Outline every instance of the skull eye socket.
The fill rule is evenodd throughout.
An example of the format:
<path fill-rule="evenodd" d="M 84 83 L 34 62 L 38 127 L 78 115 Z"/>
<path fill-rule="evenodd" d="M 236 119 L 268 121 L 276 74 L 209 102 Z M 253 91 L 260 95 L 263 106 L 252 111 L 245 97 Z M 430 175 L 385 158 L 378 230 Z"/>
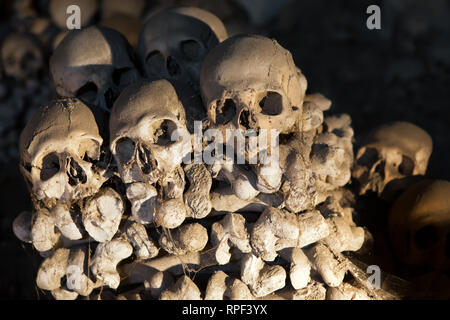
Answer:
<path fill-rule="evenodd" d="M 235 117 L 237 108 L 236 109 L 236 105 L 232 99 L 226 99 L 224 103 L 222 105 L 221 101 L 217 101 L 216 104 L 216 108 L 215 123 L 219 125 L 227 124 L 228 123 Z"/>
<path fill-rule="evenodd" d="M 51 178 L 60 171 L 60 167 L 58 155 L 55 153 L 50 153 L 44 157 L 42 161 L 42 165 L 40 173 L 40 178 L 42 181 L 46 181 Z"/>
<path fill-rule="evenodd" d="M 378 158 L 378 152 L 376 149 L 370 148 L 366 148 L 361 156 L 357 159 L 357 163 L 362 166 L 370 168 L 377 162 Z"/>
<path fill-rule="evenodd" d="M 430 248 L 434 245 L 439 241 L 439 235 L 437 231 L 438 231 L 434 226 L 430 225 L 423 227 L 414 234 L 414 242 L 416 247 L 421 250 L 425 250 Z"/>
<path fill-rule="evenodd" d="M 97 97 L 98 88 L 97 87 L 93 82 L 87 82 L 87 83 L 78 89 L 76 93 L 76 97 L 77 97 L 84 102 L 90 103 L 94 103 Z"/>
<path fill-rule="evenodd" d="M 145 59 L 147 68 L 146 68 L 150 74 L 151 75 L 159 75 L 163 72 L 165 64 L 165 58 L 161 52 L 156 50 L 151 52 L 150 52 Z"/>
<path fill-rule="evenodd" d="M 174 122 L 170 120 L 163 120 L 163 121 L 159 123 L 152 127 L 153 128 L 153 132 L 152 132 L 154 140 L 154 144 L 162 146 L 168 146 L 178 141 L 172 140 L 172 138 L 175 138 L 174 134 L 178 128 L 175 122 Z"/>
<path fill-rule="evenodd" d="M 135 150 L 136 147 L 135 142 L 128 138 L 121 138 L 116 144 L 115 148 L 115 152 L 116 152 L 115 156 L 118 162 L 122 164 L 128 163 L 132 158 L 134 154 Z"/>
<path fill-rule="evenodd" d="M 267 115 L 278 115 L 282 113 L 283 105 L 283 99 L 281 95 L 276 92 L 268 91 L 265 96 L 260 100 L 259 105 L 261 108 L 261 113 Z"/>
<path fill-rule="evenodd" d="M 409 158 L 410 157 L 402 156 L 402 161 L 398 169 L 401 174 L 406 175 L 410 175 L 413 173 L 414 169 L 414 162 Z"/>
<path fill-rule="evenodd" d="M 202 52 L 202 47 L 198 41 L 191 39 L 190 40 L 186 40 L 181 42 L 180 45 L 180 49 L 184 56 L 190 60 L 194 61 L 198 61 L 201 60 Z"/>

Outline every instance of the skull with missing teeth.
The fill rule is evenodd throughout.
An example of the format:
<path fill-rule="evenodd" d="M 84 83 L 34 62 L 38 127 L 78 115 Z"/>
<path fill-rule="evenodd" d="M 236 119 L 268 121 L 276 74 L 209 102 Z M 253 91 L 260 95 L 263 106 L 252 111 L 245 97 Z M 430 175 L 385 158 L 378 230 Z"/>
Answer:
<path fill-rule="evenodd" d="M 114 105 L 110 119 L 111 150 L 118 164 L 120 174 L 124 183 L 143 182 L 153 184 L 164 174 L 173 172 L 182 161 L 183 157 L 191 151 L 190 136 L 186 127 L 184 110 L 172 85 L 166 80 L 160 80 L 149 83 L 145 82 L 131 85 L 123 92 Z M 178 135 L 179 139 L 175 139 L 174 134 Z"/>
<path fill-rule="evenodd" d="M 40 108 L 29 121 L 20 136 L 21 170 L 35 199 L 41 201 L 47 206 L 51 206 L 54 201 L 58 200 L 70 203 L 74 201 L 95 194 L 105 180 L 100 172 L 93 163 L 100 158 L 100 150 L 103 140 L 99 134 L 97 125 L 90 109 L 79 100 L 70 98 L 55 101 L 48 106 Z"/>
<path fill-rule="evenodd" d="M 71 31 L 61 42 L 56 49 L 50 60 L 50 71 L 59 96 L 77 97 L 87 104 L 99 107 L 108 113 L 113 103 L 123 89 L 138 79 L 138 73 L 131 59 L 131 49 L 125 38 L 117 31 L 103 27 L 94 26 L 83 29 Z"/>
<path fill-rule="evenodd" d="M 222 22 L 214 15 L 207 11 L 193 7 L 177 7 L 164 10 L 150 17 L 141 32 L 138 48 L 141 63 L 147 76 L 151 78 L 163 78 L 180 80 L 190 84 L 198 89 L 199 75 L 202 61 L 208 52 L 215 46 L 227 37 L 227 32 Z"/>
<path fill-rule="evenodd" d="M 379 195 L 383 192 L 387 184 L 392 181 L 415 175 L 424 175 L 427 169 L 428 161 L 432 151 L 432 139 L 424 130 L 408 122 L 395 122 L 393 123 L 381 126 L 372 132 L 366 144 L 358 150 L 355 164 L 352 174 L 355 179 L 359 182 L 360 194 L 364 194 L 369 191 L 377 192 Z"/>
<path fill-rule="evenodd" d="M 214 48 L 206 58 L 202 67 L 200 82 L 202 94 L 208 113 L 208 117 L 214 127 L 222 131 L 222 135 L 225 137 L 226 129 L 240 129 L 238 135 L 249 130 L 258 134 L 260 129 L 267 129 L 269 142 L 270 129 L 276 129 L 280 133 L 289 133 L 293 131 L 302 113 L 302 106 L 307 84 L 306 79 L 295 65 L 291 53 L 279 45 L 276 41 L 260 36 L 236 36 L 226 40 Z"/>

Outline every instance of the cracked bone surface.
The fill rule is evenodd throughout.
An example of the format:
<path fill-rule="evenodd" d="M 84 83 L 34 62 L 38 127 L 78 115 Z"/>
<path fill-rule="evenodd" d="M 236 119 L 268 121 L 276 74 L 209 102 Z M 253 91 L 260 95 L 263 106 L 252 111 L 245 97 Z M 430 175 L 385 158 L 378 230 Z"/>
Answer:
<path fill-rule="evenodd" d="M 115 100 L 123 89 L 134 82 L 140 77 L 130 54 L 130 46 L 124 36 L 115 30 L 99 26 L 90 26 L 79 30 L 71 30 L 59 43 L 50 59 L 50 72 L 58 94 L 62 96 L 76 97 L 88 104 L 95 106 L 104 112 L 109 113 Z"/>
<path fill-rule="evenodd" d="M 159 242 L 160 246 L 166 251 L 170 254 L 178 255 L 182 255 L 188 252 L 197 252 L 202 250 L 206 245 L 208 241 L 208 237 L 207 230 L 203 226 L 198 223 L 193 223 L 189 224 L 185 224 L 175 229 L 169 230 L 161 235 Z"/>
<path fill-rule="evenodd" d="M 207 287 L 205 293 L 205 300 L 223 300 L 227 299 L 232 300 L 253 300 L 254 298 L 247 285 L 238 279 L 229 276 L 224 272 L 219 270 L 212 275 L 208 281 Z"/>
<path fill-rule="evenodd" d="M 33 213 L 32 225 L 31 226 L 31 238 L 33 245 L 35 249 L 41 252 L 49 251 L 55 247 L 60 240 L 61 235 L 59 231 L 55 227 L 55 223 L 53 218 L 48 210 L 44 208 Z"/>
<path fill-rule="evenodd" d="M 267 261 L 273 261 L 277 256 L 277 250 L 278 251 L 287 247 L 293 247 L 297 246 L 300 233 L 296 214 L 274 208 L 267 208 L 260 216 L 252 228 L 251 239 L 251 245 L 256 255 Z"/>
<path fill-rule="evenodd" d="M 184 170 L 185 173 L 190 185 L 188 190 L 184 194 L 184 200 L 187 207 L 187 215 L 193 218 L 200 219 L 206 217 L 210 213 L 212 206 L 210 199 L 210 192 L 212 184 L 212 178 L 210 173 L 207 169 L 204 164 L 192 164 L 186 166 Z"/>
<path fill-rule="evenodd" d="M 337 287 L 331 287 L 327 289 L 327 300 L 371 300 L 371 298 L 366 294 L 364 290 L 358 288 L 348 283 L 343 283 Z"/>
<path fill-rule="evenodd" d="M 125 229 L 126 229 L 127 240 L 130 242 L 133 247 L 133 252 L 137 258 L 141 259 L 145 259 L 152 258 L 158 255 L 159 250 L 153 240 L 149 237 L 145 228 L 142 224 L 132 221 L 127 221 Z"/>
<path fill-rule="evenodd" d="M 165 227 L 172 228 L 179 226 L 184 220 L 187 212 L 182 198 L 172 199 L 163 199 L 155 204 L 152 198 L 156 196 L 153 189 L 146 186 L 157 184 L 164 185 L 164 178 L 174 172 L 181 163 L 183 159 L 191 150 L 190 136 L 186 126 L 184 109 L 172 85 L 166 79 L 150 82 L 140 82 L 132 85 L 125 89 L 116 101 L 111 113 L 110 124 L 111 150 L 117 162 L 120 175 L 124 183 L 130 188 L 136 183 L 140 183 L 139 192 L 131 190 L 126 195 L 137 195 L 131 199 L 133 207 L 136 207 L 133 213 L 135 217 L 146 216 L 145 222 L 156 222 Z M 138 205 L 133 204 L 133 198 L 138 199 Z M 178 140 L 174 141 L 174 134 L 178 135 Z M 153 212 L 146 212 L 148 207 Z M 141 204 L 145 204 L 143 210 Z"/>
<path fill-rule="evenodd" d="M 330 248 L 323 244 L 319 242 L 312 247 L 305 251 L 313 267 L 320 275 L 325 283 L 330 287 L 336 287 L 340 285 L 343 281 L 348 268 L 346 261 L 338 254 L 333 253 Z"/>
<path fill-rule="evenodd" d="M 33 245 L 44 258 L 36 280 L 40 288 L 50 291 L 55 299 L 146 299 L 345 299 L 374 296 L 362 285 L 344 277 L 348 270 L 354 276 L 349 260 L 341 252 L 359 250 L 365 240 L 365 231 L 353 221 L 355 202 L 348 186 L 353 159 L 353 131 L 349 115 L 329 115 L 331 101 L 319 93 L 306 94 L 307 81 L 289 53 L 274 40 L 261 36 L 236 36 L 228 39 L 222 23 L 215 16 L 195 7 L 176 7 L 153 12 L 141 32 L 138 50 L 142 71 L 150 79 L 140 80 L 126 38 L 105 27 L 92 26 L 67 33 L 50 58 L 50 70 L 58 94 L 74 98 L 59 98 L 41 109 L 30 119 L 20 138 L 21 170 L 30 189 L 34 210 L 20 215 L 14 220 L 13 229 L 18 238 Z M 115 1 L 111 7 L 102 6 L 106 18 L 113 19 L 120 13 L 136 17 L 142 9 L 142 1 L 138 0 L 134 8 Z M 213 141 L 225 147 L 233 146 L 232 154 L 221 154 L 215 149 L 212 163 L 185 162 L 189 156 L 213 151 L 206 144 Z M 200 150 L 193 149 L 192 142 L 198 143 L 191 120 L 202 120 Z M 222 133 L 227 129 L 240 129 L 236 136 L 215 137 L 208 129 Z M 244 137 L 244 150 L 237 150 L 234 138 Z M 252 137 L 258 138 L 258 157 L 254 158 Z M 235 161 L 243 151 L 245 163 Z"/>
<path fill-rule="evenodd" d="M 104 282 L 105 285 L 113 289 L 118 289 L 120 282 L 120 276 L 117 270 L 117 264 L 131 255 L 133 251 L 133 248 L 126 240 L 119 238 L 106 242 L 100 243 L 97 247 L 90 263 L 90 267 L 93 274 L 98 280 Z"/>
<path fill-rule="evenodd" d="M 241 280 L 248 286 L 255 297 L 262 297 L 283 288 L 285 286 L 286 272 L 282 266 L 276 265 L 268 265 L 260 258 L 250 253 L 244 255 L 241 261 Z"/>
<path fill-rule="evenodd" d="M 73 201 L 95 194 L 106 179 L 95 170 L 94 161 L 99 159 L 101 151 L 100 150 L 103 140 L 99 132 L 94 116 L 88 107 L 78 99 L 62 98 L 52 102 L 47 106 L 39 108 L 27 123 L 20 137 L 20 147 L 21 159 L 20 166 L 21 172 L 30 187 L 33 199 L 37 201 L 42 201 L 46 207 L 51 207 L 58 200 L 69 204 Z"/>
<path fill-rule="evenodd" d="M 282 257 L 290 263 L 289 275 L 291 284 L 294 289 L 298 290 L 306 287 L 310 280 L 310 272 L 311 268 L 310 263 L 307 257 L 303 251 L 297 247 L 292 248 L 285 248 L 280 251 L 280 256 Z"/>
<path fill-rule="evenodd" d="M 216 249 L 215 255 L 216 259 L 219 264 L 225 264 L 229 262 L 232 254 L 230 252 L 231 246 L 235 247 L 243 253 L 247 253 L 251 252 L 249 237 L 245 224 L 245 220 L 242 215 L 233 213 L 228 213 L 222 220 L 213 224 L 211 228 L 211 243 Z"/>
<path fill-rule="evenodd" d="M 124 206 L 121 198 L 119 194 L 111 188 L 103 188 L 96 195 L 86 200 L 86 203 L 83 209 L 83 224 L 85 229 L 92 238 L 99 242 L 103 242 L 111 240 L 117 231 L 124 211 Z"/>
<path fill-rule="evenodd" d="M 202 300 L 200 291 L 196 284 L 187 276 L 182 276 L 176 281 L 174 285 L 167 289 L 162 292 L 160 296 L 160 300 Z"/>

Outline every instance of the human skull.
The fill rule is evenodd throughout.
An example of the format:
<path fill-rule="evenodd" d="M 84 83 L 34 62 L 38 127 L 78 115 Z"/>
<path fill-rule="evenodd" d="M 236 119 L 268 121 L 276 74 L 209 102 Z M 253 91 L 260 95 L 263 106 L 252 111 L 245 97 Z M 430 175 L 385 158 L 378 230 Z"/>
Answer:
<path fill-rule="evenodd" d="M 21 158 L 20 169 L 26 180 L 34 198 L 43 202 L 47 207 L 51 207 L 56 199 L 68 203 L 95 194 L 106 179 L 97 172 L 94 162 L 100 158 L 100 149 L 103 141 L 100 135 L 93 115 L 89 108 L 77 99 L 66 98 L 53 101 L 50 105 L 40 108 L 31 118 L 20 135 L 20 150 Z"/>
<path fill-rule="evenodd" d="M 55 50 L 50 59 L 50 72 L 58 94 L 62 96 L 76 97 L 89 105 L 98 106 L 109 113 L 113 103 L 123 89 L 138 79 L 139 75 L 132 61 L 131 49 L 123 35 L 116 31 L 105 27 L 93 26 L 84 29 L 71 31 L 64 38 Z"/>
<path fill-rule="evenodd" d="M 14 33 L 8 36 L 3 42 L 1 50 L 1 57 L 5 74 L 13 77 L 19 80 L 25 80 L 37 74 L 43 67 L 43 59 L 41 50 L 36 40 L 30 35 Z"/>
<path fill-rule="evenodd" d="M 124 183 L 145 182 L 151 184 L 157 182 L 161 176 L 173 172 L 191 150 L 190 136 L 187 130 L 185 120 L 185 113 L 182 105 L 178 98 L 174 88 L 166 79 L 150 82 L 143 82 L 132 85 L 125 89 L 115 103 L 110 116 L 110 133 L 111 141 L 110 148 L 118 164 L 119 172 Z M 172 140 L 176 133 L 180 138 L 176 141 Z"/>
<path fill-rule="evenodd" d="M 208 117 L 213 126 L 222 131 L 224 137 L 226 129 L 239 129 L 241 133 L 251 129 L 257 132 L 261 129 L 276 129 L 280 133 L 288 133 L 292 132 L 302 114 L 302 106 L 307 84 L 306 79 L 295 65 L 291 54 L 274 40 L 261 36 L 250 36 L 243 35 L 229 38 L 214 48 L 205 59 L 201 70 L 200 83 L 204 103 L 208 113 Z"/>
<path fill-rule="evenodd" d="M 145 24 L 140 34 L 138 49 L 141 64 L 147 77 L 173 79 L 185 82 L 198 89 L 199 77 L 202 62 L 207 53 L 215 46 L 227 37 L 227 32 L 222 22 L 213 14 L 200 8 L 190 7 L 176 7 L 163 10 L 151 16 Z"/>
<path fill-rule="evenodd" d="M 397 257 L 403 262 L 410 265 L 427 265 L 432 267 L 436 270 L 449 270 L 450 266 L 450 182 L 442 180 L 423 180 L 409 188 L 397 199 L 390 211 L 389 218 L 389 227 L 390 239 Z"/>
<path fill-rule="evenodd" d="M 359 182 L 360 194 L 364 194 L 370 191 L 375 192 L 381 195 L 387 184 L 394 180 L 416 175 L 424 175 L 427 169 L 428 161 L 432 151 L 432 139 L 424 130 L 408 122 L 394 122 L 377 128 L 370 134 L 366 144 L 358 150 L 352 176 Z"/>

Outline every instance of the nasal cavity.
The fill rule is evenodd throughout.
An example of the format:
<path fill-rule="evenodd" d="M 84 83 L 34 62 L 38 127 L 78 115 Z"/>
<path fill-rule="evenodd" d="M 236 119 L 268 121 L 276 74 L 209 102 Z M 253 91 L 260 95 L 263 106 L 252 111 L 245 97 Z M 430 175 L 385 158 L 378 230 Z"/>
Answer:
<path fill-rule="evenodd" d="M 166 64 L 167 69 L 170 76 L 173 77 L 174 77 L 181 74 L 181 69 L 179 65 L 175 59 L 171 56 L 170 55 L 167 59 Z"/>
<path fill-rule="evenodd" d="M 105 99 L 106 106 L 108 110 L 111 110 L 115 101 L 117 97 L 113 90 L 110 87 L 105 93 L 104 95 Z"/>
<path fill-rule="evenodd" d="M 239 118 L 239 125 L 247 130 L 255 128 L 256 124 L 256 120 L 254 118 L 253 114 L 248 110 L 243 110 L 240 115 Z"/>
<path fill-rule="evenodd" d="M 233 100 L 231 99 L 226 99 L 223 104 L 221 101 L 217 101 L 216 104 L 216 113 L 215 120 L 216 124 L 221 125 L 228 123 L 233 120 L 234 116 L 235 118 L 237 108 Z"/>

